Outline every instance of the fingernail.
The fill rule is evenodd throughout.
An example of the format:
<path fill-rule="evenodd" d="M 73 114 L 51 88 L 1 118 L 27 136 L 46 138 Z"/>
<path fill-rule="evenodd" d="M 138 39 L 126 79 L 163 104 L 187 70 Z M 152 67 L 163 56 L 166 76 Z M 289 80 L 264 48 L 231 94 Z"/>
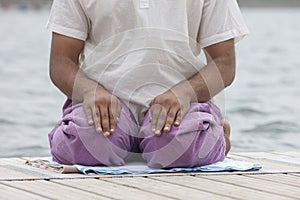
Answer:
<path fill-rule="evenodd" d="M 112 127 L 112 129 L 110 129 L 110 132 L 114 132 L 115 131 Z"/>
<path fill-rule="evenodd" d="M 109 137 L 110 135 L 110 133 L 109 132 L 105 132 L 104 135 L 105 137 Z"/>
<path fill-rule="evenodd" d="M 87 124 L 92 125 L 93 123 L 93 121 L 91 120 L 87 122 L 89 123 Z"/>
<path fill-rule="evenodd" d="M 174 124 L 177 126 L 181 125 L 180 124 L 179 120 L 178 122 L 177 120 Z"/>
<path fill-rule="evenodd" d="M 157 130 L 153 128 L 152 130 L 155 134 L 156 131 Z"/>
<path fill-rule="evenodd" d="M 156 136 L 160 136 L 161 135 L 161 131 L 160 130 L 156 130 L 155 133 Z"/>
<path fill-rule="evenodd" d="M 99 128 L 97 128 L 97 132 L 100 132 L 98 133 L 102 132 L 102 130 L 99 126 Z"/>
<path fill-rule="evenodd" d="M 169 127 L 165 127 L 164 130 L 166 132 L 170 131 L 170 128 Z"/>

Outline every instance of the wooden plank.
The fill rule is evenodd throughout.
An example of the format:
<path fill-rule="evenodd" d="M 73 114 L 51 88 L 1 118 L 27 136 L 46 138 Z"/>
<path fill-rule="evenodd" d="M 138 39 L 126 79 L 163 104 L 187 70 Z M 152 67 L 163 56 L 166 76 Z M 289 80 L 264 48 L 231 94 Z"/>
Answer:
<path fill-rule="evenodd" d="M 292 173 L 288 174 L 291 175 L 295 176 L 300 177 L 300 174 L 298 173 Z"/>
<path fill-rule="evenodd" d="M 214 194 L 196 189 L 182 186 L 173 184 L 171 183 L 163 182 L 148 178 L 136 177 L 134 178 L 121 178 L 107 179 L 103 179 L 103 180 L 117 184 L 135 188 L 144 191 L 150 192 L 156 194 L 174 199 L 214 199 L 218 200 L 220 199 L 229 200 L 230 198 L 225 197 L 221 195 Z"/>
<path fill-rule="evenodd" d="M 286 152 L 270 152 L 273 154 L 282 155 L 287 156 L 291 158 L 299 158 L 300 156 L 300 151 L 296 152 L 292 151 L 288 151 Z"/>
<path fill-rule="evenodd" d="M 204 177 L 204 178 L 215 181 L 219 181 L 230 184 L 244 187 L 259 191 L 263 191 L 271 194 L 275 194 L 286 198 L 295 199 L 300 199 L 300 192 L 299 187 L 297 187 L 285 184 L 270 181 L 264 180 L 260 180 L 246 176 L 241 175 L 239 176 L 222 176 L 221 180 L 219 176 L 214 176 Z M 273 198 L 276 199 L 278 198 Z"/>
<path fill-rule="evenodd" d="M 102 199 L 107 200 L 110 198 L 101 197 L 100 195 L 96 195 L 88 192 L 83 191 L 70 187 L 58 184 L 48 181 L 38 180 L 34 180 L 36 181 L 6 181 L 0 182 L 3 184 L 9 186 L 29 192 L 33 194 L 39 195 L 46 198 L 53 199 L 75 199 L 73 198 L 80 199 Z"/>
<path fill-rule="evenodd" d="M 37 199 L 42 200 L 47 199 L 41 196 L 37 195 L 21 190 L 8 186 L 1 184 L 0 185 L 0 196 L 1 200 L 14 200 L 22 198 L 20 199 L 25 200 L 32 200 Z"/>
<path fill-rule="evenodd" d="M 75 174 L 66 174 L 58 173 L 48 169 L 43 169 L 27 165 L 25 162 L 27 160 L 11 158 L 6 158 L 4 159 L 0 159 L 1 162 L 0 167 L 0 181 L 11 180 L 40 180 L 54 178 L 68 179 L 71 178 L 89 178 L 93 176 L 87 176 L 79 173 Z"/>
<path fill-rule="evenodd" d="M 39 180 L 55 178 L 65 179 L 72 178 L 91 178 L 91 176 L 87 176 L 82 174 L 63 174 L 47 170 L 25 165 L 26 164 L 18 165 L 13 165 L 10 164 L 6 165 L 0 165 L 0 181 L 13 180 Z"/>
<path fill-rule="evenodd" d="M 274 182 L 285 184 L 297 187 L 299 187 L 299 191 L 300 189 L 300 177 L 298 178 L 289 174 L 266 174 L 264 175 L 254 175 L 256 176 L 250 175 L 245 175 L 252 178 L 259 179 L 261 179 Z"/>
<path fill-rule="evenodd" d="M 247 152 L 245 153 L 238 153 L 237 155 L 251 158 L 259 160 L 269 160 L 275 162 L 283 163 L 289 165 L 294 165 L 300 167 L 300 157 L 292 157 L 289 155 L 280 155 L 275 153 L 269 152 Z"/>
<path fill-rule="evenodd" d="M 262 169 L 256 173 L 264 174 L 267 173 L 290 173 L 295 172 L 293 173 L 300 172 L 300 168 L 297 166 L 286 163 L 278 162 L 272 160 L 262 159 L 258 159 L 238 154 L 231 154 L 229 157 L 233 159 L 242 160 L 249 162 L 256 163 L 258 163 L 262 165 Z"/>
<path fill-rule="evenodd" d="M 34 178 L 33 176 L 26 174 L 23 173 L 15 170 L 10 169 L 6 166 L 0 166 L 0 178 L 1 182 L 3 180 L 17 180 L 30 179 Z"/>
<path fill-rule="evenodd" d="M 0 158 L 0 165 L 16 164 L 24 164 L 25 162 L 23 159 L 19 158 Z"/>
<path fill-rule="evenodd" d="M 162 181 L 191 188 L 197 189 L 211 193 L 222 195 L 227 197 L 231 199 L 262 199 L 267 200 L 282 199 L 288 199 L 290 198 L 281 197 L 281 196 L 255 190 L 243 187 L 225 183 L 224 183 L 219 180 L 222 180 L 224 176 L 220 176 L 215 180 L 209 180 L 204 178 L 196 177 L 191 177 L 185 176 L 187 177 L 161 177 L 153 178 L 153 179 Z M 239 176 L 237 175 L 232 175 L 235 176 Z"/>
<path fill-rule="evenodd" d="M 171 198 L 169 198 L 159 195 L 155 194 L 152 192 L 141 191 L 141 190 L 134 188 L 109 182 L 99 179 L 70 179 L 68 180 L 52 180 L 53 182 L 64 185 L 90 192 L 103 196 L 105 196 L 109 198 L 120 199 L 138 200 L 145 199 L 152 199 L 171 200 Z"/>

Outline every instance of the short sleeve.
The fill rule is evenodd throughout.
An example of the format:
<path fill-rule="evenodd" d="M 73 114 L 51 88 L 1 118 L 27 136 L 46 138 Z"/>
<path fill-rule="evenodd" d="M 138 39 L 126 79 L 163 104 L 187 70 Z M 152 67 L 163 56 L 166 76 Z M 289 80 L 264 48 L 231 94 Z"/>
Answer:
<path fill-rule="evenodd" d="M 49 19 L 47 25 L 46 24 L 47 29 L 53 32 L 61 34 L 70 37 L 78 39 L 85 41 L 87 39 L 89 27 L 88 22 L 88 20 L 83 8 L 80 2 L 79 1 L 81 0 L 54 0 L 51 10 Z"/>
<path fill-rule="evenodd" d="M 245 23 L 242 15 L 236 0 L 204 0 L 204 4 L 200 26 L 198 34 L 198 41 L 202 49 L 203 48 L 224 41 L 234 38 L 236 43 L 240 40 L 246 35 L 248 34 L 248 29 Z"/>

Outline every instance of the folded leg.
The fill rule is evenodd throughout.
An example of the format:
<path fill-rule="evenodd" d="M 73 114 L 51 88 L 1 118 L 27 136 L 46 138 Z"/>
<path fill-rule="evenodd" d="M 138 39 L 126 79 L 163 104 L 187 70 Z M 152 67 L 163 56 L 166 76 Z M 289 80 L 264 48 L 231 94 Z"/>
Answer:
<path fill-rule="evenodd" d="M 173 126 L 171 131 L 168 133 L 164 133 L 159 137 L 153 135 L 150 122 L 150 113 L 147 113 L 140 131 L 140 137 L 143 137 L 140 147 L 143 153 L 143 158 L 148 162 L 148 166 L 157 168 L 178 167 L 191 167 L 204 165 L 213 163 L 224 159 L 226 146 L 223 127 L 221 123 L 222 116 L 218 108 L 211 102 L 205 103 L 192 103 L 190 109 L 183 119 L 181 124 L 178 128 Z"/>
<path fill-rule="evenodd" d="M 63 118 L 61 124 L 58 125 L 49 133 L 50 147 L 53 160 L 63 164 L 77 164 L 94 166 L 95 165 L 123 165 L 125 159 L 131 151 L 136 151 L 137 145 L 137 138 L 132 135 L 138 132 L 138 127 L 130 111 L 123 105 L 122 108 L 119 122 L 113 134 L 107 138 L 102 135 L 104 134 L 97 133 L 93 125 L 89 125 L 82 107 L 82 104 L 78 104 L 72 105 L 72 100 L 67 100 L 63 108 Z"/>

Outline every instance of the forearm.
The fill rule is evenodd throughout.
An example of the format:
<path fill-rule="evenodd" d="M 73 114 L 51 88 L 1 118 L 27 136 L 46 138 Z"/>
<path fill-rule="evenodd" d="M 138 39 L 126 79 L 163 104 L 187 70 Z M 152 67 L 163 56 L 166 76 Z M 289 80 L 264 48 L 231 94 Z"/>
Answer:
<path fill-rule="evenodd" d="M 74 63 L 70 58 L 66 57 L 60 57 L 62 58 L 57 58 L 52 60 L 50 64 L 50 76 L 52 81 L 58 89 L 59 88 L 66 96 L 74 101 L 82 102 L 83 98 L 86 93 L 90 92 L 98 86 L 98 85 L 95 81 L 88 79 L 80 69 L 77 63 Z"/>
<path fill-rule="evenodd" d="M 232 83 L 234 79 L 235 75 L 235 58 L 225 57 L 221 57 L 213 60 L 196 74 L 187 81 L 189 85 L 189 92 L 192 97 L 192 101 L 197 102 L 203 102 L 208 101 Z"/>
<path fill-rule="evenodd" d="M 235 72 L 236 62 L 235 51 L 234 38 L 226 41 L 222 42 L 209 46 L 204 49 L 205 54 L 208 61 L 208 64 L 186 82 L 189 87 L 187 90 L 191 96 L 193 102 L 204 102 L 209 100 L 232 83 L 235 77 Z"/>
<path fill-rule="evenodd" d="M 210 59 L 211 62 L 198 73 L 188 80 L 182 82 L 178 84 L 171 89 L 153 99 L 150 105 L 151 107 L 151 114 L 152 118 L 151 123 L 152 129 L 157 136 L 161 135 L 162 131 L 169 132 L 172 125 L 179 126 L 182 120 L 182 119 L 189 109 L 191 102 L 204 102 L 209 100 L 227 86 L 231 84 L 234 78 L 235 72 L 235 59 L 234 54 L 230 54 L 233 56 L 227 55 L 214 57 L 214 59 Z"/>

